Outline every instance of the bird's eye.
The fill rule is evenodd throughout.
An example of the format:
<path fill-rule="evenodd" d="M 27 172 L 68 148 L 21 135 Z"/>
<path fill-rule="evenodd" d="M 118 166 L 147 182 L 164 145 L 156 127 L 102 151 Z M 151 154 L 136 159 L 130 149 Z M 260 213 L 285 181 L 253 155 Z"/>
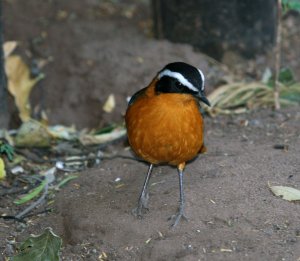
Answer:
<path fill-rule="evenodd" d="M 183 84 L 178 81 L 176 81 L 176 87 L 180 90 L 182 90 L 184 88 Z"/>

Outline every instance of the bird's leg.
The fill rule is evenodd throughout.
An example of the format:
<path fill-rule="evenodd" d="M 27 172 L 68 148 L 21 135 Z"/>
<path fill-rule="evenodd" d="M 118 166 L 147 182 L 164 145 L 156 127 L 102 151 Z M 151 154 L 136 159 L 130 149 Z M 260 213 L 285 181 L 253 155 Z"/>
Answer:
<path fill-rule="evenodd" d="M 150 164 L 146 177 L 144 183 L 138 202 L 138 206 L 137 207 L 133 209 L 132 214 L 140 218 L 143 216 L 143 209 L 148 210 L 148 198 L 149 200 L 148 186 L 151 174 L 153 168 L 153 164 Z"/>
<path fill-rule="evenodd" d="M 170 226 L 173 227 L 177 226 L 177 225 L 181 219 L 182 218 L 186 220 L 187 220 L 187 218 L 184 213 L 184 199 L 183 182 L 183 172 L 185 165 L 185 163 L 180 163 L 178 167 L 179 180 L 180 196 L 180 202 L 178 211 L 175 215 L 171 217 L 174 221 L 174 223 Z"/>

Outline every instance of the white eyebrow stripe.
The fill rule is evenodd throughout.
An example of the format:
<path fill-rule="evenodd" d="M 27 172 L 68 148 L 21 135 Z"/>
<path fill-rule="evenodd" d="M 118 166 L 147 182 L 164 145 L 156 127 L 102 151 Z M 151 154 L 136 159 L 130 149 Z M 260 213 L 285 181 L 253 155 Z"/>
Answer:
<path fill-rule="evenodd" d="M 182 84 L 192 90 L 192 91 L 199 92 L 199 90 L 192 84 L 181 74 L 177 72 L 173 72 L 167 69 L 159 73 L 158 78 L 159 79 L 160 79 L 164 76 L 168 76 L 176 79 Z"/>
<path fill-rule="evenodd" d="M 204 91 L 205 85 L 205 78 L 203 73 L 199 68 L 198 70 L 201 76 L 202 80 L 201 92 L 202 91 Z"/>

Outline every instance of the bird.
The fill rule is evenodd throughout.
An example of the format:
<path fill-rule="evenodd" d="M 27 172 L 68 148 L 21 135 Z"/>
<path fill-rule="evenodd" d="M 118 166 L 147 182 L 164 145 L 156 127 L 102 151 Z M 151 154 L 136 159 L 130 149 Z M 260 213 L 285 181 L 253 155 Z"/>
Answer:
<path fill-rule="evenodd" d="M 165 164 L 177 167 L 179 180 L 179 205 L 177 213 L 171 216 L 172 222 L 171 227 L 176 227 L 181 219 L 187 220 L 185 213 L 184 204 L 185 200 L 184 196 L 183 183 L 184 170 L 186 163 L 192 160 L 200 153 L 206 152 L 206 148 L 204 144 L 204 124 L 202 115 L 200 111 L 200 101 L 209 106 L 211 105 L 205 94 L 205 78 L 203 72 L 199 69 L 191 65 L 184 62 L 172 62 L 163 67 L 155 76 L 148 86 L 138 91 L 130 98 L 125 115 L 125 121 L 129 145 L 138 158 L 148 163 L 149 166 L 142 189 L 139 197 L 137 207 L 131 212 L 137 217 L 142 218 L 144 214 L 148 209 L 149 194 L 148 189 L 150 177 L 154 166 Z"/>

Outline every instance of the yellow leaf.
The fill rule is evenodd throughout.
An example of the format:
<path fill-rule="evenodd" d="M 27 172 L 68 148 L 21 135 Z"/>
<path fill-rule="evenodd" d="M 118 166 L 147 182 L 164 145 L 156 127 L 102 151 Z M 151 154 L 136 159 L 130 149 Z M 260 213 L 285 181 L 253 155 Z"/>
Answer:
<path fill-rule="evenodd" d="M 98 135 L 84 134 L 79 137 L 80 142 L 84 145 L 91 145 L 100 144 L 112 141 L 122 137 L 126 135 L 126 129 L 124 128 L 117 128 L 115 129 L 109 133 L 100 134 Z"/>
<path fill-rule="evenodd" d="M 115 102 L 115 98 L 113 94 L 110 94 L 105 103 L 103 107 L 103 110 L 108 113 L 111 113 L 114 109 L 116 104 Z"/>
<path fill-rule="evenodd" d="M 3 44 L 4 54 L 5 59 L 12 53 L 17 46 L 18 45 L 17 41 L 8 41 Z"/>
<path fill-rule="evenodd" d="M 6 175 L 5 166 L 4 162 L 2 158 L 0 158 L 0 180 L 5 179 Z"/>
<path fill-rule="evenodd" d="M 29 120 L 31 112 L 29 101 L 30 92 L 34 86 L 39 80 L 43 78 L 43 74 L 33 79 L 30 78 L 30 73 L 29 69 L 26 64 L 22 61 L 21 57 L 16 55 L 12 55 L 6 58 L 5 67 L 8 80 L 8 88 L 10 93 L 14 96 L 15 102 L 19 112 L 20 119 L 24 122 Z"/>

